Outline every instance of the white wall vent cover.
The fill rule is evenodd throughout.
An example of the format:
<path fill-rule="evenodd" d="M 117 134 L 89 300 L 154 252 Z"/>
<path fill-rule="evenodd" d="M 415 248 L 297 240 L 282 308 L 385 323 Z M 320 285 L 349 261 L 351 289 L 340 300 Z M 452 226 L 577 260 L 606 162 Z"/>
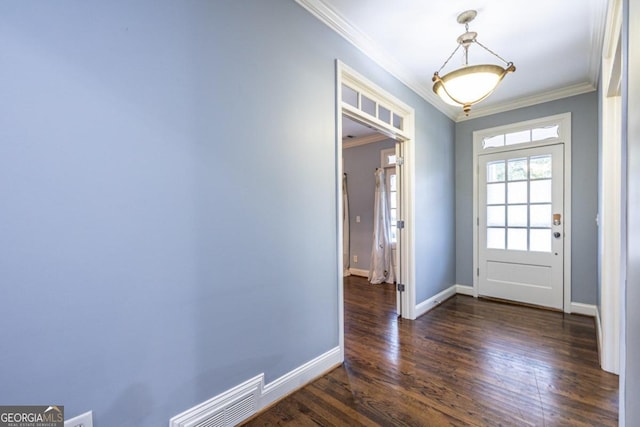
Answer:
<path fill-rule="evenodd" d="M 262 383 L 262 374 L 226 392 L 188 410 L 174 417 L 170 421 L 170 427 L 231 427 L 236 425 L 245 420 L 258 411 L 258 400 Z"/>
<path fill-rule="evenodd" d="M 237 425 L 263 409 L 338 366 L 344 361 L 341 347 L 334 347 L 325 353 L 285 374 L 268 384 L 264 384 L 264 374 L 259 375 L 237 386 L 183 412 L 171 418 L 169 422 L 169 427 L 229 427 Z"/>

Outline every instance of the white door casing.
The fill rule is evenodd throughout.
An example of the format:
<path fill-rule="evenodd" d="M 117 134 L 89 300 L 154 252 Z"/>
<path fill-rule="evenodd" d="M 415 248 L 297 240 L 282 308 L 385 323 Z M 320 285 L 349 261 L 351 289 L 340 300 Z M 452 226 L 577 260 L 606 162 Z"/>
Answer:
<path fill-rule="evenodd" d="M 564 220 L 563 197 L 564 173 L 563 144 L 546 146 L 480 155 L 479 163 L 479 295 L 487 296 L 557 309 L 563 309 L 563 260 Z"/>
<path fill-rule="evenodd" d="M 342 266 L 342 200 L 341 194 L 342 164 L 342 116 L 344 115 L 369 126 L 397 141 L 402 141 L 402 166 L 398 171 L 398 178 L 402 179 L 399 210 L 406 225 L 398 242 L 401 248 L 402 260 L 397 271 L 405 286 L 405 291 L 399 293 L 402 306 L 401 316 L 405 318 L 415 319 L 415 264 L 414 260 L 415 248 L 415 230 L 413 226 L 414 210 L 414 164 L 415 114 L 414 109 L 377 86 L 363 76 L 340 61 L 336 60 L 336 177 L 338 230 L 337 235 L 338 255 L 337 266 Z M 339 307 L 338 311 L 339 333 L 339 343 L 341 350 L 341 359 L 344 359 L 344 324 L 343 279 L 341 269 L 338 276 Z M 345 102 L 344 90 L 355 96 L 355 102 Z"/>

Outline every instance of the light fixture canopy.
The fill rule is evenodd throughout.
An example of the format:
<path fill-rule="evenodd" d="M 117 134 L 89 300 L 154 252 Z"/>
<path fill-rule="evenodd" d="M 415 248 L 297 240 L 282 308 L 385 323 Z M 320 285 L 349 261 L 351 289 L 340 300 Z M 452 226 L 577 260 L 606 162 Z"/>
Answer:
<path fill-rule="evenodd" d="M 457 22 L 465 25 L 466 32 L 457 38 L 458 45 L 439 70 L 434 73 L 433 80 L 433 90 L 445 102 L 454 106 L 462 106 L 465 115 L 469 114 L 471 106 L 487 98 L 497 87 L 506 74 L 516 69 L 512 62 L 508 62 L 477 41 L 477 32 L 469 32 L 469 24 L 477 15 L 476 10 L 468 10 L 458 15 Z M 473 43 L 478 45 L 503 62 L 507 67 L 493 64 L 468 65 L 468 49 Z M 439 74 L 461 46 L 464 50 L 464 66 L 448 73 L 441 77 Z"/>

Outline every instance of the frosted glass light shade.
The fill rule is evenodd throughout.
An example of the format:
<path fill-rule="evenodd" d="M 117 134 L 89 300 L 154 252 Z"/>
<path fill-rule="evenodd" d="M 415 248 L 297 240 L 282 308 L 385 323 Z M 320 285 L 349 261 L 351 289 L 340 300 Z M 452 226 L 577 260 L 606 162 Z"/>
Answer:
<path fill-rule="evenodd" d="M 484 64 L 482 65 L 466 66 L 462 68 L 455 70 L 441 77 L 435 74 L 433 79 L 434 83 L 433 89 L 436 94 L 442 98 L 444 102 L 456 106 L 462 106 L 465 113 L 468 113 L 471 105 L 481 101 L 490 95 L 495 89 L 504 76 L 511 71 L 515 71 L 515 68 L 511 63 L 506 69 L 494 64 Z"/>

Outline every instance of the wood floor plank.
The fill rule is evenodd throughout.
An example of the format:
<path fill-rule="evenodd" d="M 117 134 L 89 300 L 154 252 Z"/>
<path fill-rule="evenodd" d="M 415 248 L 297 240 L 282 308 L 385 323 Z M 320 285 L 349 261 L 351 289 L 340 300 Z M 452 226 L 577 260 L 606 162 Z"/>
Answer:
<path fill-rule="evenodd" d="M 364 279 L 353 276 L 345 279 L 345 363 L 247 422 L 247 426 L 289 425 L 294 426 L 571 426 L 616 426 L 618 415 L 618 377 L 601 370 L 598 365 L 595 324 L 592 318 L 548 311 L 462 296 L 455 296 L 415 321 L 397 319 L 394 313 L 395 293 L 393 285 L 371 285 Z"/>

